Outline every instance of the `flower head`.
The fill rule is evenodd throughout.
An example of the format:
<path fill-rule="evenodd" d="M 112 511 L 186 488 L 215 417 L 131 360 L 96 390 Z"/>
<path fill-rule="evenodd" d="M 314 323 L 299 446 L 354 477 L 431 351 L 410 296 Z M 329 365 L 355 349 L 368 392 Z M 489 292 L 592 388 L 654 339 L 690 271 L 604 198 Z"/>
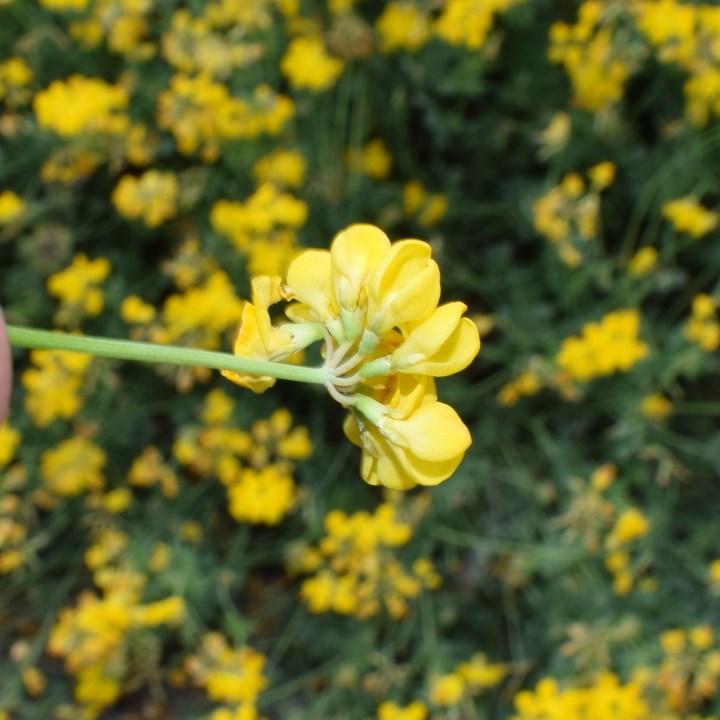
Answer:
<path fill-rule="evenodd" d="M 260 276 L 253 279 L 253 302 L 245 306 L 234 353 L 240 357 L 282 361 L 322 337 L 326 345 L 322 379 L 330 394 L 350 411 L 343 428 L 350 441 L 362 448 L 361 475 L 368 483 L 397 489 L 439 484 L 456 470 L 472 440 L 457 412 L 437 399 L 433 377 L 447 376 L 468 367 L 481 348 L 477 326 L 463 315 L 466 305 L 458 301 L 439 306 L 440 293 L 439 269 L 428 244 L 412 238 L 392 243 L 378 227 L 357 223 L 337 234 L 329 250 L 306 250 L 290 264 L 285 284 L 279 277 Z M 274 377 L 224 372 L 227 378 L 261 393 L 275 382 Z M 290 323 L 272 324 L 268 308 L 281 301 L 291 302 L 284 311 Z"/>

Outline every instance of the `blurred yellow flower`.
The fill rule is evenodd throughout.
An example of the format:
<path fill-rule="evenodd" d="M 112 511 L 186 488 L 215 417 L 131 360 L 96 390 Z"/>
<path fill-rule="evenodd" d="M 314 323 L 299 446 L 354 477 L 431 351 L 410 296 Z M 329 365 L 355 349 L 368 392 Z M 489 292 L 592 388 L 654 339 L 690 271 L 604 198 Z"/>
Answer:
<path fill-rule="evenodd" d="M 57 446 L 42 453 L 40 460 L 40 475 L 46 487 L 55 494 L 68 497 L 77 495 L 87 490 L 95 491 L 103 489 L 105 478 L 102 470 L 106 464 L 107 458 L 103 450 L 89 440 L 77 436 L 61 442 Z"/>
<path fill-rule="evenodd" d="M 689 195 L 668 202 L 663 205 L 662 212 L 663 216 L 671 222 L 677 232 L 689 234 L 696 238 L 700 238 L 717 227 L 719 217 L 717 213 L 708 210 L 701 205 L 695 196 Z"/>
<path fill-rule="evenodd" d="M 347 155 L 347 165 L 354 172 L 362 174 L 375 179 L 380 180 L 387 178 L 390 173 L 392 166 L 392 157 L 382 139 L 377 138 L 369 141 L 362 149 L 352 148 L 349 149 Z"/>
<path fill-rule="evenodd" d="M 228 509 L 231 516 L 239 522 L 247 522 L 255 524 L 277 525 L 292 508 L 295 498 L 295 484 L 287 466 L 280 464 L 271 464 L 259 470 L 248 468 L 242 470 L 238 478 L 230 483 L 227 491 L 229 504 Z"/>
<path fill-rule="evenodd" d="M 673 403 L 661 394 L 650 394 L 643 398 L 640 405 L 640 412 L 646 417 L 651 420 L 657 421 L 661 421 L 673 414 Z"/>
<path fill-rule="evenodd" d="M 0 469 L 8 465 L 13 458 L 16 450 L 20 443 L 21 436 L 19 431 L 11 427 L 7 421 L 0 423 Z"/>
<path fill-rule="evenodd" d="M 399 50 L 405 50 L 411 52 L 416 52 L 426 44 L 431 36 L 431 23 L 429 15 L 414 3 L 401 0 L 396 0 L 386 4 L 381 14 L 376 21 L 376 28 L 380 36 L 380 48 L 382 52 L 389 53 Z"/>
<path fill-rule="evenodd" d="M 404 707 L 402 707 L 391 701 L 385 701 L 377 707 L 377 720 L 426 720 L 428 713 L 426 706 L 419 701 L 415 701 Z"/>
<path fill-rule="evenodd" d="M 110 261 L 103 257 L 90 260 L 83 253 L 79 253 L 74 256 L 71 264 L 63 270 L 53 274 L 48 278 L 47 287 L 50 294 L 60 299 L 61 305 L 56 316 L 56 322 L 76 327 L 84 316 L 95 317 L 102 311 L 104 304 L 104 298 L 102 290 L 97 286 L 109 276 L 111 269 Z"/>
<path fill-rule="evenodd" d="M 614 526 L 606 538 L 606 547 L 614 549 L 627 544 L 646 535 L 650 530 L 650 523 L 644 514 L 638 508 L 629 508 L 622 513 L 617 519 Z"/>
<path fill-rule="evenodd" d="M 118 183 L 112 194 L 111 199 L 119 213 L 129 219 L 142 219 L 147 227 L 153 228 L 174 217 L 177 213 L 177 204 L 179 189 L 177 177 L 171 172 L 161 172 L 153 169 L 145 172 L 139 177 L 124 175 Z"/>
<path fill-rule="evenodd" d="M 55 80 L 45 89 L 36 94 L 33 105 L 39 126 L 55 132 L 66 139 L 86 132 L 99 132 L 122 133 L 127 129 L 130 120 L 121 112 L 128 106 L 129 98 L 127 91 L 121 85 L 111 85 L 100 79 L 72 75 L 66 80 Z"/>
<path fill-rule="evenodd" d="M 316 37 L 297 37 L 290 41 L 287 52 L 280 62 L 280 69 L 293 87 L 319 92 L 332 87 L 344 70 L 344 64 L 342 60 L 333 56 L 328 53 L 322 40 Z"/>
<path fill-rule="evenodd" d="M 645 275 L 656 267 L 658 259 L 658 252 L 653 246 L 646 246 L 637 251 L 628 262 L 628 273 L 633 277 L 640 277 Z"/>
<path fill-rule="evenodd" d="M 22 217 L 26 210 L 27 206 L 24 200 L 12 191 L 8 190 L 0 192 L 0 227 L 14 223 Z"/>
<path fill-rule="evenodd" d="M 581 336 L 572 336 L 563 340 L 560 351 L 555 358 L 560 368 L 570 373 L 573 378 L 581 382 L 586 382 L 597 377 L 607 376 L 617 372 L 626 372 L 648 355 L 649 347 L 638 338 L 641 319 L 639 312 L 633 309 L 614 311 L 604 316 L 601 321 L 586 324 L 583 328 Z"/>

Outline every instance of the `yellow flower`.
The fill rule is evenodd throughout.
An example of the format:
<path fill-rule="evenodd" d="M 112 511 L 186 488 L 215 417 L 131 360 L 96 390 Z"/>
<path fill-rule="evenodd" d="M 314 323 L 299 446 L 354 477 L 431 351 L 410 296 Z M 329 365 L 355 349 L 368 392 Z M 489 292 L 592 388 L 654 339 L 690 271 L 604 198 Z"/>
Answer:
<path fill-rule="evenodd" d="M 684 334 L 686 338 L 696 343 L 706 352 L 712 352 L 720 346 L 720 322 L 717 315 L 715 298 L 701 292 L 693 298 L 691 316 L 684 326 Z"/>
<path fill-rule="evenodd" d="M 640 277 L 650 272 L 657 265 L 658 257 L 658 252 L 654 247 L 646 246 L 637 251 L 633 256 L 628 263 L 628 273 L 633 277 Z"/>
<path fill-rule="evenodd" d="M 26 204 L 22 198 L 10 190 L 0 192 L 0 227 L 4 225 L 9 225 L 15 222 L 22 217 L 26 210 Z"/>
<path fill-rule="evenodd" d="M 9 422 L 0 423 L 0 468 L 4 467 L 13 459 L 15 451 L 20 443 L 21 435 L 18 431 L 10 427 Z"/>
<path fill-rule="evenodd" d="M 559 152 L 566 146 L 571 134 L 572 124 L 570 116 L 567 112 L 558 112 L 553 115 L 548 124 L 543 131 L 539 133 L 539 140 L 541 144 L 539 155 L 541 159 L 546 159 Z"/>
<path fill-rule="evenodd" d="M 640 316 L 637 310 L 629 309 L 609 313 L 598 323 L 593 322 L 585 325 L 581 336 L 573 336 L 563 340 L 560 351 L 556 357 L 556 362 L 561 369 L 565 370 L 575 379 L 581 382 L 585 382 L 597 377 L 607 376 L 619 371 L 625 372 L 647 356 L 649 349 L 647 345 L 638 339 L 640 324 Z"/>
<path fill-rule="evenodd" d="M 629 508 L 620 515 L 611 531 L 606 538 L 606 545 L 610 548 L 616 548 L 631 542 L 646 535 L 650 529 L 650 523 L 643 513 L 636 508 Z"/>
<path fill-rule="evenodd" d="M 686 643 L 686 634 L 684 630 L 678 629 L 672 629 L 662 633 L 660 637 L 660 643 L 663 650 L 667 655 L 679 654 L 684 650 Z"/>
<path fill-rule="evenodd" d="M 671 222 L 677 232 L 689 234 L 696 238 L 704 236 L 716 227 L 718 223 L 718 216 L 715 212 L 709 211 L 700 204 L 695 196 L 690 195 L 665 203 L 662 210 L 663 216 Z"/>
<path fill-rule="evenodd" d="M 378 720 L 426 720 L 428 713 L 426 706 L 419 701 L 415 701 L 404 707 L 402 707 L 390 701 L 385 701 L 377 708 L 377 716 Z"/>
<path fill-rule="evenodd" d="M 462 676 L 456 673 L 451 673 L 439 677 L 433 680 L 430 687 L 429 694 L 431 704 L 440 707 L 451 707 L 458 704 L 462 698 L 465 690 L 465 682 Z"/>
<path fill-rule="evenodd" d="M 641 414 L 651 420 L 657 421 L 661 421 L 670 416 L 673 412 L 673 403 L 661 394 L 652 394 L 644 397 L 641 402 L 640 409 Z"/>
<path fill-rule="evenodd" d="M 330 55 L 321 39 L 314 37 L 297 37 L 290 42 L 287 52 L 281 60 L 280 69 L 293 87 L 315 91 L 323 91 L 334 85 L 344 68 L 343 61 Z"/>
<path fill-rule="evenodd" d="M 33 365 L 21 375 L 21 382 L 26 391 L 25 408 L 38 427 L 45 427 L 57 418 L 71 419 L 81 408 L 83 404 L 81 391 L 88 368 L 93 359 L 91 355 L 64 351 L 55 351 L 33 350 L 29 356 Z"/>
<path fill-rule="evenodd" d="M 382 52 L 389 53 L 400 49 L 415 53 L 427 43 L 431 35 L 430 17 L 425 12 L 412 2 L 405 2 L 401 1 L 388 2 L 376 23 L 376 27 L 381 39 L 380 47 Z"/>
<path fill-rule="evenodd" d="M 447 0 L 444 4 L 440 15 L 435 22 L 435 31 L 438 37 L 451 44 L 463 46 L 470 50 L 479 50 L 484 44 L 492 27 L 495 15 L 507 9 L 518 2 L 518 0 L 485 0 L 481 3 L 474 0 Z"/>
<path fill-rule="evenodd" d="M 430 227 L 435 225 L 443 218 L 447 211 L 448 202 L 446 196 L 442 194 L 428 194 L 418 181 L 408 181 L 403 190 L 403 213 L 408 217 L 416 216 L 418 223 L 423 227 Z"/>
<path fill-rule="evenodd" d="M 128 117 L 119 113 L 127 107 L 129 100 L 128 92 L 122 87 L 110 85 L 103 80 L 74 75 L 65 80 L 56 80 L 46 89 L 37 93 L 33 105 L 39 126 L 53 131 L 62 137 L 68 138 L 87 132 L 102 132 L 123 133 L 129 125 Z"/>
<path fill-rule="evenodd" d="M 84 10 L 87 6 L 89 0 L 40 0 L 40 4 L 50 10 L 59 11 L 69 10 L 80 11 Z"/>
<path fill-rule="evenodd" d="M 90 261 L 85 254 L 79 253 L 74 256 L 71 265 L 59 272 L 55 273 L 49 277 L 47 282 L 48 292 L 61 300 L 61 307 L 58 313 L 58 321 L 76 325 L 78 318 L 84 315 L 92 317 L 98 315 L 102 310 L 104 303 L 103 291 L 97 286 L 105 280 L 111 271 L 111 264 L 104 256 Z"/>
<path fill-rule="evenodd" d="M 366 482 L 375 485 L 381 484 L 394 489 L 407 489 L 417 484 L 434 486 L 447 479 L 458 467 L 471 441 L 469 432 L 453 409 L 449 406 L 434 400 L 434 391 L 431 379 L 407 375 L 400 376 L 393 397 L 385 397 L 383 403 L 369 397 L 361 397 L 344 424 L 345 435 L 355 444 L 363 448 L 361 475 Z"/>
<path fill-rule="evenodd" d="M 36 667 L 25 667 L 22 672 L 22 681 L 26 691 L 31 697 L 38 697 L 44 693 L 47 683 L 45 675 Z"/>
<path fill-rule="evenodd" d="M 364 449 L 360 473 L 367 482 L 400 489 L 443 481 L 457 468 L 470 442 L 469 432 L 453 409 L 437 401 L 432 376 L 445 376 L 466 368 L 481 347 L 476 324 L 461 315 L 467 307 L 460 301 L 437 307 L 440 294 L 439 270 L 427 243 L 412 239 L 392 243 L 378 227 L 358 223 L 337 234 L 329 250 L 305 250 L 289 265 L 286 285 L 277 277 L 258 277 L 253 280 L 253 303 L 246 305 L 234 352 L 241 357 L 281 360 L 322 337 L 326 341 L 325 384 L 331 395 L 351 411 L 344 429 L 350 440 Z M 271 386 L 275 378 L 225 373 L 228 378 L 259 392 Z M 292 323 L 271 324 L 268 307 L 282 300 L 293 301 L 285 310 Z M 443 430 L 439 433 L 431 429 L 436 425 Z"/>
<path fill-rule="evenodd" d="M 595 189 L 600 190 L 604 189 L 613 183 L 615 178 L 616 168 L 615 164 L 609 161 L 605 161 L 594 166 L 588 170 L 588 177 L 591 181 Z"/>
<path fill-rule="evenodd" d="M 298 188 L 303 185 L 307 169 L 307 160 L 297 151 L 278 148 L 255 163 L 253 167 L 253 177 L 259 185 L 269 182 L 282 186 L 292 188 Z"/>
<path fill-rule="evenodd" d="M 349 168 L 355 172 L 380 180 L 387 178 L 389 176 L 392 166 L 392 156 L 382 140 L 378 138 L 370 141 L 361 149 L 350 148 L 347 157 L 347 164 Z"/>
<path fill-rule="evenodd" d="M 313 324 L 298 325 L 290 324 L 275 327 L 270 323 L 269 307 L 289 297 L 279 277 L 258 276 L 252 280 L 252 303 L 246 303 L 243 309 L 240 329 L 234 347 L 234 354 L 241 357 L 276 361 L 284 359 L 322 337 L 322 328 Z M 221 371 L 225 377 L 256 392 L 262 392 L 276 383 L 276 379 L 268 376 L 259 376 L 231 371 Z"/>
<path fill-rule="evenodd" d="M 130 295 L 125 298 L 121 304 L 120 310 L 121 316 L 124 322 L 134 324 L 144 324 L 153 320 L 156 315 L 156 311 L 153 306 L 145 302 L 139 297 L 135 295 Z"/>
<path fill-rule="evenodd" d="M 141 218 L 146 226 L 152 228 L 160 225 L 167 220 L 173 218 L 177 212 L 177 202 L 179 187 L 175 174 L 171 172 L 160 172 L 156 170 L 149 170 L 138 178 L 128 175 L 122 177 L 112 194 L 111 199 L 119 213 L 129 219 L 137 219 Z"/>
<path fill-rule="evenodd" d="M 295 484 L 287 466 L 274 464 L 263 468 L 259 471 L 249 468 L 243 469 L 238 479 L 231 483 L 228 489 L 229 513 L 237 522 L 249 522 L 255 524 L 277 525 L 291 509 L 295 499 Z"/>
<path fill-rule="evenodd" d="M 100 490 L 104 486 L 105 480 L 102 470 L 106 462 L 106 455 L 102 450 L 90 441 L 81 437 L 74 437 L 58 444 L 55 448 L 45 451 L 40 457 L 40 474 L 47 488 L 55 494 L 65 496 L 75 496 L 86 490 Z"/>

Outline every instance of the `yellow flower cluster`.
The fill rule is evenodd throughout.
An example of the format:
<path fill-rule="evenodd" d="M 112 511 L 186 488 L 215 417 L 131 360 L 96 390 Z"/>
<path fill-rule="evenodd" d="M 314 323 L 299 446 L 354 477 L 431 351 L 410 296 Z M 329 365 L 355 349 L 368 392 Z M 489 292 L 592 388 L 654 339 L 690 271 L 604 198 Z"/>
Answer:
<path fill-rule="evenodd" d="M 688 74 L 684 88 L 686 103 L 685 112 L 690 122 L 697 127 L 705 126 L 712 115 L 720 115 L 720 50 L 718 46 L 720 39 L 720 9 L 713 5 L 704 3 L 693 4 L 672 0 L 636 1 L 634 9 L 637 16 L 637 27 L 656 50 L 658 59 L 664 63 L 676 64 Z"/>
<path fill-rule="evenodd" d="M 344 62 L 340 59 L 329 54 L 321 37 L 313 36 L 292 38 L 286 53 L 280 63 L 280 68 L 292 87 L 318 92 L 326 90 L 334 85 L 344 69 Z"/>
<path fill-rule="evenodd" d="M 607 553 L 605 560 L 605 565 L 613 577 L 612 589 L 618 596 L 625 596 L 633 589 L 637 575 L 642 571 L 642 563 L 632 563 L 631 552 L 631 543 L 645 536 L 650 530 L 650 522 L 639 509 L 631 507 L 627 509 L 617 517 L 614 525 L 605 538 L 605 546 Z M 646 578 L 645 585 L 648 589 L 653 587 L 653 581 Z"/>
<path fill-rule="evenodd" d="M 149 31 L 148 16 L 153 10 L 153 0 L 93 0 L 90 6 L 90 15 L 70 23 L 70 35 L 86 48 L 95 48 L 104 40 L 107 48 L 110 52 L 120 54 L 133 61 L 146 61 L 155 54 L 155 46 L 147 37 Z M 64 3 L 68 0 L 59 0 Z"/>
<path fill-rule="evenodd" d="M 583 328 L 581 336 L 572 336 L 563 340 L 560 350 L 556 357 L 556 365 L 570 374 L 572 378 L 580 382 L 587 382 L 598 377 L 608 376 L 616 372 L 626 372 L 648 355 L 649 347 L 638 338 L 641 320 L 640 314 L 635 308 L 608 313 L 598 322 L 587 323 Z"/>
<path fill-rule="evenodd" d="M 446 214 L 448 205 L 447 196 L 443 194 L 436 194 L 427 192 L 420 182 L 412 180 L 403 187 L 403 211 L 406 217 L 415 219 L 420 226 L 426 228 L 436 225 Z"/>
<path fill-rule="evenodd" d="M 361 148 L 349 148 L 346 157 L 346 164 L 351 171 L 378 180 L 386 179 L 389 175 L 392 167 L 392 156 L 381 139 L 372 139 Z"/>
<path fill-rule="evenodd" d="M 647 246 L 640 249 L 632 256 L 628 262 L 627 270 L 630 276 L 635 278 L 644 276 L 650 272 L 656 267 L 658 259 L 658 252 L 653 246 Z"/>
<path fill-rule="evenodd" d="M 429 699 L 431 704 L 437 707 L 448 708 L 457 706 L 500 684 L 508 674 L 508 668 L 506 664 L 500 663 L 489 663 L 486 656 L 482 653 L 477 653 L 467 661 L 459 663 L 451 673 L 431 678 L 429 692 Z"/>
<path fill-rule="evenodd" d="M 127 481 L 132 487 L 147 488 L 159 485 L 164 496 L 172 499 L 177 496 L 179 488 L 176 474 L 164 461 L 160 451 L 153 445 L 147 447 L 133 460 L 126 477 Z"/>
<path fill-rule="evenodd" d="M 543 387 L 542 379 L 538 373 L 532 369 L 528 369 L 519 374 L 503 386 L 498 393 L 497 400 L 500 405 L 507 407 L 515 405 L 522 396 L 532 396 L 538 393 Z"/>
<path fill-rule="evenodd" d="M 259 43 L 240 40 L 230 32 L 233 26 L 225 22 L 218 12 L 213 13 L 211 5 L 202 16 L 194 16 L 184 7 L 173 12 L 170 29 L 161 37 L 162 54 L 166 61 L 180 72 L 188 74 L 197 73 L 225 79 L 235 68 L 245 68 L 263 57 L 263 46 Z"/>
<path fill-rule="evenodd" d="M 25 409 L 37 427 L 47 427 L 55 418 L 71 419 L 82 408 L 84 401 L 82 391 L 87 371 L 92 361 L 92 356 L 80 353 L 57 351 L 34 350 L 29 354 L 33 366 L 22 373 L 21 382 L 26 391 L 24 401 Z"/>
<path fill-rule="evenodd" d="M 295 487 L 292 461 L 306 459 L 313 452 L 307 428 L 301 426 L 292 428 L 292 417 L 286 409 L 277 410 L 268 420 L 258 420 L 253 424 L 249 433 L 235 427 L 231 418 L 236 403 L 221 390 L 213 390 L 207 396 L 202 413 L 203 426 L 188 426 L 182 429 L 173 446 L 173 456 L 196 475 L 217 477 L 227 488 L 229 514 L 239 522 L 272 525 L 278 524 L 291 509 L 295 500 Z"/>
<path fill-rule="evenodd" d="M 470 50 L 476 51 L 483 47 L 493 26 L 495 16 L 504 12 L 523 0 L 487 0 L 480 2 L 473 0 L 446 0 L 443 4 L 441 13 L 434 23 L 434 31 L 438 37 L 450 44 L 463 46 Z"/>
<path fill-rule="evenodd" d="M 429 41 L 432 35 L 432 29 L 431 18 L 425 9 L 408 0 L 394 0 L 385 4 L 383 11 L 377 20 L 375 26 L 380 38 L 380 50 L 384 53 L 391 53 L 401 49 L 410 52 L 417 52 Z"/>
<path fill-rule="evenodd" d="M 27 104 L 32 96 L 29 87 L 33 79 L 33 72 L 25 60 L 21 57 L 11 57 L 0 64 L 0 102 L 13 109 Z"/>
<path fill-rule="evenodd" d="M 275 92 L 267 85 L 258 85 L 248 100 L 234 97 L 226 85 L 215 81 L 205 74 L 193 76 L 178 72 L 172 77 L 169 88 L 161 92 L 158 98 L 157 123 L 160 128 L 170 131 L 174 135 L 180 154 L 189 155 L 199 152 L 204 162 L 214 162 L 218 156 L 223 143 L 240 139 L 253 139 L 263 134 L 277 135 L 294 114 L 294 107 L 290 99 Z"/>
<path fill-rule="evenodd" d="M 0 468 L 7 466 L 14 457 L 16 450 L 20 443 L 21 436 L 19 431 L 10 426 L 9 422 L 0 423 Z"/>
<path fill-rule="evenodd" d="M 259 187 L 268 182 L 282 188 L 301 188 L 305 180 L 307 169 L 307 160 L 299 151 L 287 149 L 277 148 L 257 161 L 253 167 L 253 176 Z"/>
<path fill-rule="evenodd" d="M 285 273 L 291 259 L 296 253 L 296 229 L 305 224 L 308 214 L 307 204 L 289 193 L 281 191 L 273 182 L 262 182 L 253 194 L 243 202 L 220 200 L 213 205 L 210 215 L 210 223 L 215 231 L 230 240 L 240 253 L 247 257 L 249 275 Z"/>
<path fill-rule="evenodd" d="M 61 442 L 55 447 L 44 452 L 40 459 L 40 475 L 47 489 L 53 494 L 68 497 L 77 495 L 87 490 L 94 492 L 101 491 L 105 484 L 105 477 L 102 471 L 106 463 L 106 454 L 93 442 L 81 436 L 75 436 Z"/>
<path fill-rule="evenodd" d="M 470 319 L 461 317 L 467 306 L 458 301 L 438 306 L 440 291 L 439 269 L 427 243 L 412 239 L 392 243 L 380 229 L 370 225 L 353 225 L 336 236 L 329 250 L 307 250 L 296 257 L 289 266 L 286 283 L 280 277 L 262 276 L 252 279 L 253 302 L 245 305 L 234 352 L 241 357 L 281 361 L 323 338 L 325 343 L 325 385 L 329 393 L 350 412 L 343 427 L 348 438 L 362 449 L 361 474 L 366 482 L 398 489 L 437 484 L 448 478 L 458 466 L 471 442 L 468 430 L 452 407 L 437 401 L 434 378 L 450 375 L 470 365 L 481 347 L 477 327 Z M 260 393 L 273 385 L 275 378 L 223 371 L 230 380 Z M 285 309 L 290 322 L 271 325 L 269 307 L 283 300 L 294 302 Z"/>
<path fill-rule="evenodd" d="M 138 677 L 131 677 L 132 666 L 147 667 L 148 657 L 141 665 L 135 656 L 150 644 L 157 648 L 159 643 L 149 630 L 160 625 L 177 624 L 183 620 L 186 606 L 180 597 L 171 596 L 159 601 L 142 604 L 142 598 L 145 582 L 144 576 L 127 569 L 112 569 L 106 566 L 105 571 L 96 573 L 102 582 L 102 596 L 88 590 L 81 593 L 75 607 L 62 609 L 49 637 L 47 648 L 49 654 L 64 658 L 66 670 L 76 677 L 74 695 L 77 706 L 74 716 L 93 720 L 121 697 L 127 681 L 137 682 Z M 140 636 L 146 637 L 146 642 L 133 642 Z"/>
<path fill-rule="evenodd" d="M 135 296 L 127 296 L 121 306 L 121 315 L 126 322 L 134 326 L 131 331 L 132 337 L 160 343 L 215 350 L 221 348 L 224 333 L 230 328 L 235 326 L 243 305 L 237 295 L 226 273 L 209 265 L 207 277 L 192 278 L 199 284 L 189 286 L 183 291 L 169 295 L 164 302 L 158 319 L 154 307 Z M 212 374 L 205 368 L 182 366 L 160 366 L 159 371 L 174 381 L 179 390 L 186 391 L 191 389 L 195 380 L 206 381 Z M 181 274 L 181 285 L 185 276 Z M 170 271 L 178 270 L 174 266 Z"/>
<path fill-rule="evenodd" d="M 268 686 L 268 680 L 264 673 L 265 657 L 260 653 L 247 646 L 234 650 L 220 633 L 213 632 L 205 635 L 196 655 L 189 656 L 185 661 L 185 670 L 197 686 L 204 688 L 210 700 L 217 703 L 223 703 L 223 707 L 218 708 L 211 713 L 208 720 L 258 720 L 256 705 L 260 693 Z"/>
<path fill-rule="evenodd" d="M 617 676 L 609 672 L 601 672 L 593 683 L 585 687 L 570 687 L 563 690 L 553 678 L 544 678 L 537 685 L 534 691 L 521 691 L 514 696 L 515 714 L 511 716 L 511 720 L 602 720 L 612 718 L 616 720 L 657 720 L 657 716 L 643 695 L 645 687 L 638 679 L 623 685 Z"/>
<path fill-rule="evenodd" d="M 421 701 L 415 701 L 404 707 L 402 707 L 391 701 L 386 701 L 377 707 L 377 720 L 426 720 L 428 713 L 426 706 Z"/>
<path fill-rule="evenodd" d="M 378 613 L 383 606 L 393 618 L 399 619 L 407 615 L 409 599 L 417 597 L 424 588 L 436 589 L 442 582 L 429 559 L 422 557 L 415 560 L 409 573 L 393 550 L 408 543 L 412 536 L 413 528 L 411 524 L 398 518 L 398 509 L 391 503 L 382 503 L 372 514 L 362 511 L 349 515 L 339 510 L 333 510 L 326 515 L 324 524 L 326 535 L 316 547 L 306 547 L 299 549 L 290 561 L 291 570 L 313 575 L 302 582 L 300 595 L 313 613 L 331 612 L 366 619 Z"/>
<path fill-rule="evenodd" d="M 654 684 L 664 693 L 666 705 L 686 717 L 688 712 L 699 709 L 709 700 L 716 696 L 720 682 L 720 649 L 717 648 L 712 628 L 706 624 L 686 629 L 674 629 L 664 632 L 660 637 L 660 643 L 665 657 L 654 676 Z"/>
<path fill-rule="evenodd" d="M 695 196 L 689 195 L 663 204 L 662 215 L 671 222 L 678 233 L 686 233 L 696 238 L 702 237 L 716 228 L 720 219 L 717 213 L 708 210 L 701 205 Z"/>
<path fill-rule="evenodd" d="M 9 190 L 0 192 L 0 227 L 10 225 L 18 221 L 25 214 L 27 206 L 24 200 L 14 192 Z"/>
<path fill-rule="evenodd" d="M 595 470 L 587 483 L 574 477 L 569 483 L 573 496 L 566 510 L 552 521 L 552 526 L 563 530 L 562 540 L 568 544 L 580 539 L 589 552 L 596 554 L 603 550 L 605 554 L 605 565 L 613 577 L 613 590 L 617 595 L 625 596 L 633 589 L 637 577 L 645 571 L 648 560 L 642 556 L 632 557 L 637 547 L 636 541 L 648 534 L 651 527 L 649 520 L 638 508 L 629 507 L 618 513 L 616 505 L 607 497 L 606 492 L 612 485 L 617 475 L 617 467 L 612 464 L 605 464 Z M 653 581 L 646 578 L 643 585 L 648 589 L 652 587 Z"/>
<path fill-rule="evenodd" d="M 7 471 L 3 471 L 3 488 L 0 497 L 0 576 L 11 573 L 25 563 L 28 557 L 32 556 L 33 548 L 29 536 L 29 520 L 31 511 L 21 492 L 25 483 L 25 475 L 23 471 L 17 472 L 19 465 Z M 20 439 L 19 434 L 5 424 L 0 426 L 0 469 L 9 462 Z"/>
<path fill-rule="evenodd" d="M 579 8 L 577 24 L 557 22 L 550 29 L 550 46 L 548 54 L 551 61 L 563 65 L 572 83 L 574 104 L 585 110 L 596 112 L 608 109 L 623 96 L 624 85 L 640 56 L 641 49 L 634 46 L 629 33 L 632 17 L 615 2 L 608 3 L 603 0 L 585 0 Z"/>
<path fill-rule="evenodd" d="M 684 327 L 684 334 L 687 339 L 697 344 L 706 352 L 710 353 L 715 351 L 720 345 L 720 321 L 717 311 L 717 304 L 713 297 L 706 294 L 700 294 L 693 297 L 691 315 Z"/>
<path fill-rule="evenodd" d="M 48 292 L 60 300 L 61 304 L 56 314 L 55 320 L 60 326 L 78 327 L 84 317 L 93 317 L 99 315 L 104 305 L 103 291 L 97 286 L 109 276 L 111 269 L 110 263 L 104 256 L 90 261 L 85 254 L 79 253 L 74 256 L 71 264 L 62 271 L 52 274 L 48 279 L 47 284 Z"/>
<path fill-rule="evenodd" d="M 588 185 L 578 173 L 572 173 L 564 177 L 560 184 L 552 188 L 533 204 L 534 228 L 552 244 L 556 246 L 561 260 L 570 267 L 576 267 L 581 264 L 583 255 L 583 243 L 597 238 L 599 231 L 600 193 L 614 181 L 615 167 L 613 163 L 603 162 L 591 168 L 587 173 Z"/>
<path fill-rule="evenodd" d="M 70 138 L 85 133 L 102 133 L 119 134 L 125 132 L 129 125 L 128 117 L 124 112 L 129 102 L 128 90 L 119 85 L 111 85 L 100 79 L 72 75 L 66 80 L 55 80 L 48 88 L 37 93 L 34 99 L 33 106 L 38 123 L 41 127 L 56 133 L 64 138 Z"/>
<path fill-rule="evenodd" d="M 654 393 L 641 398 L 640 411 L 642 415 L 652 421 L 660 422 L 672 415 L 674 408 L 672 401 L 660 394 Z"/>
<path fill-rule="evenodd" d="M 154 228 L 176 215 L 179 187 L 176 175 L 171 172 L 162 172 L 152 169 L 137 177 L 129 175 L 125 175 L 121 178 L 112 194 L 111 199 L 119 213 L 129 219 L 142 219 L 147 227 Z"/>

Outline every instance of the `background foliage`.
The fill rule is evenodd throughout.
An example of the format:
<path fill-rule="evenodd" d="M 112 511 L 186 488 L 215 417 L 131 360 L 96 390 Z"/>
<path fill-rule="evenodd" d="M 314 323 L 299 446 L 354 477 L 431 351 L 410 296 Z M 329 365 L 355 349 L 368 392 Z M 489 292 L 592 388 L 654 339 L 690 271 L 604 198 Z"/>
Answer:
<path fill-rule="evenodd" d="M 716 713 L 720 655 L 715 640 L 720 572 L 716 527 L 720 446 L 718 380 L 720 265 L 716 208 L 720 198 L 720 8 L 668 0 L 574 1 L 514 0 L 159 2 L 148 0 L 0 0 L 0 300 L 10 323 L 229 350 L 252 273 L 281 273 L 301 247 L 325 247 L 351 222 L 376 222 L 392 237 L 426 238 L 443 270 L 443 298 L 465 301 L 484 338 L 480 357 L 462 376 L 440 382 L 440 391 L 470 426 L 474 444 L 457 473 L 440 487 L 393 495 L 361 483 L 356 450 L 342 435 L 340 409 L 316 388 L 281 383 L 261 397 L 232 386 L 216 374 L 127 365 L 59 353 L 16 353 L 16 385 L 9 423 L 0 429 L 0 718 L 379 718 L 385 720 L 504 718 L 688 718 Z"/>

